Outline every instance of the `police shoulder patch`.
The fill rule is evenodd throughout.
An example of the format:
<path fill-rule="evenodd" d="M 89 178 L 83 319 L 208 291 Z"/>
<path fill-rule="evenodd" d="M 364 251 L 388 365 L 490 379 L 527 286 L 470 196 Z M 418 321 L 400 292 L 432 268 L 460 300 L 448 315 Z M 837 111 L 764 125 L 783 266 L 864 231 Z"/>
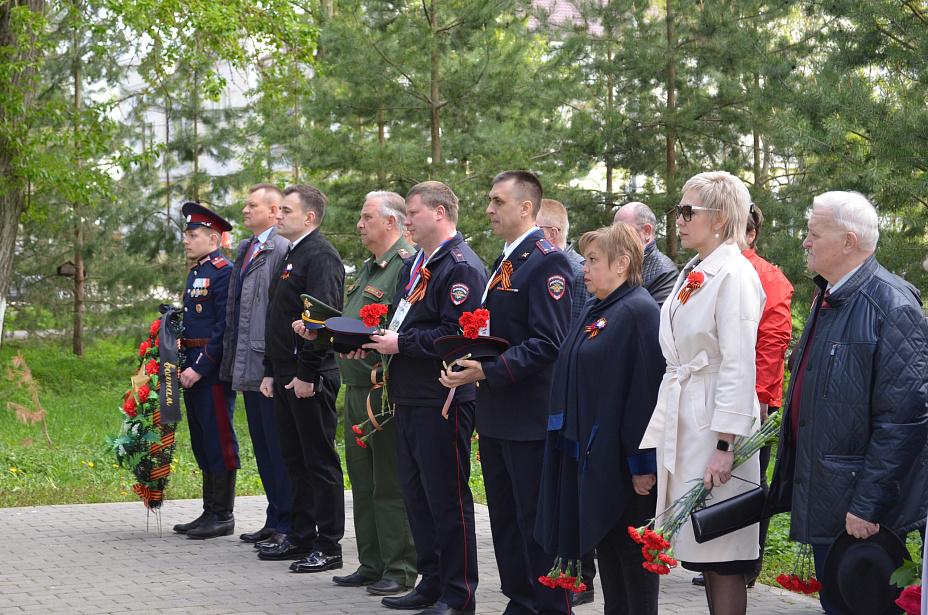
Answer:
<path fill-rule="evenodd" d="M 556 300 L 560 300 L 564 294 L 566 289 L 566 281 L 563 275 L 553 275 L 548 278 L 547 285 L 549 294 Z"/>
<path fill-rule="evenodd" d="M 558 247 L 546 239 L 543 239 L 536 242 L 536 245 L 542 253 L 546 255 L 552 253 L 560 251 Z"/>
<path fill-rule="evenodd" d="M 452 286 L 450 294 L 453 305 L 460 305 L 467 299 L 470 290 L 468 286 L 462 283 L 457 283 Z"/>
<path fill-rule="evenodd" d="M 372 286 L 368 286 L 363 290 L 370 294 L 379 299 L 383 298 L 384 294 L 385 293 Z"/>

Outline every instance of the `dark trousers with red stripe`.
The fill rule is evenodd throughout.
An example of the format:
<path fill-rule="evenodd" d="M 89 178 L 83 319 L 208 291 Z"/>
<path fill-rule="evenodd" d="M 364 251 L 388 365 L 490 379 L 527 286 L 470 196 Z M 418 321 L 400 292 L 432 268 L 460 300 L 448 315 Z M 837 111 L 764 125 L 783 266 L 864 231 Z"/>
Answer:
<path fill-rule="evenodd" d="M 478 577 L 473 498 L 468 484 L 470 473 L 470 443 L 474 423 L 475 401 L 450 406 L 447 420 L 442 415 L 440 406 L 416 406 L 396 405 L 395 414 L 399 468 L 409 522 L 418 555 L 417 566 L 421 578 L 416 588 L 423 596 L 443 602 L 460 611 L 474 612 Z"/>
<path fill-rule="evenodd" d="M 503 615 L 570 614 L 569 596 L 566 589 L 545 587 L 536 579 L 548 573 L 554 563 L 555 555 L 546 553 L 534 538 L 534 532 L 545 447 L 545 441 L 519 441 L 499 439 L 480 435 L 480 453 L 494 546 L 503 592 L 510 600 Z"/>
<path fill-rule="evenodd" d="M 185 389 L 183 394 L 191 440 L 191 446 L 199 468 L 204 471 L 217 472 L 240 469 L 238 440 L 234 431 L 233 418 L 235 403 L 235 394 L 229 383 L 220 382 L 216 384 L 206 384 L 198 383 L 189 389 Z"/>
<path fill-rule="evenodd" d="M 335 369 L 321 372 L 321 385 L 312 397 L 298 399 L 293 390 L 284 388 L 292 382 L 293 376 L 275 376 L 273 400 L 281 454 L 287 469 L 291 490 L 291 528 L 287 539 L 297 546 L 315 549 L 329 555 L 341 554 L 340 540 L 344 537 L 345 517 L 344 484 L 339 456 L 335 447 L 335 442 L 338 419 L 335 404 L 340 384 L 339 371 Z"/>
<path fill-rule="evenodd" d="M 273 399 L 253 391 L 244 391 L 242 394 L 245 406 L 250 434 L 254 450 L 256 464 L 268 501 L 265 526 L 287 535 L 291 527 L 291 514 L 292 498 L 287 470 L 281 454 L 277 430 Z"/>

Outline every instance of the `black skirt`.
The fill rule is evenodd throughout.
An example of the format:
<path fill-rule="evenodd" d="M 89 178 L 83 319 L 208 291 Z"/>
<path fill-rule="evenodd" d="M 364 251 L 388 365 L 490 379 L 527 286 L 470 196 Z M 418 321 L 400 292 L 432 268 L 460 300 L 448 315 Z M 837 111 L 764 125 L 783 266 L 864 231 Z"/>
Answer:
<path fill-rule="evenodd" d="M 757 566 L 757 560 L 734 560 L 736 561 L 714 562 L 692 562 L 680 561 L 682 567 L 688 570 L 698 572 L 713 572 L 722 575 L 755 574 Z"/>

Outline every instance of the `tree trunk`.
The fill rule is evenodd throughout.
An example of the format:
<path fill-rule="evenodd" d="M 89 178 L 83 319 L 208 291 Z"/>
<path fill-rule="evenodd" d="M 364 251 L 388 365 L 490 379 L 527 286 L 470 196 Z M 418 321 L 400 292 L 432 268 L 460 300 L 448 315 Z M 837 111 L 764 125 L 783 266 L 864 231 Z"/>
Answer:
<path fill-rule="evenodd" d="M 19 52 L 8 57 L 8 61 L 16 63 L 23 62 L 26 66 L 25 70 L 4 72 L 4 78 L 0 80 L 0 88 L 8 97 L 17 100 L 18 105 L 0 105 L 0 123 L 8 130 L 0 131 L 1 135 L 18 132 L 25 119 L 17 109 L 27 109 L 33 104 L 35 93 L 35 63 L 38 53 L 33 36 L 22 48 L 19 35 L 11 22 L 14 8 L 25 7 L 34 13 L 40 14 L 44 12 L 45 0 L 9 0 L 0 3 L 0 48 L 9 49 L 21 48 Z M 0 342 L 2 342 L 2 330 L 13 268 L 16 240 L 21 214 L 26 210 L 25 171 L 19 168 L 18 154 L 20 150 L 0 136 Z"/>
<path fill-rule="evenodd" d="M 195 69 L 194 76 L 193 107 L 193 201 L 200 203 L 199 190 L 199 148 L 198 135 L 199 105 L 198 92 L 199 84 L 198 73 Z"/>
<path fill-rule="evenodd" d="M 171 218 L 172 192 L 171 188 L 170 165 L 170 123 L 172 119 L 172 106 L 170 96 L 167 99 L 167 106 L 165 110 L 165 145 L 164 162 L 165 178 L 166 200 L 166 214 L 169 220 Z"/>
<path fill-rule="evenodd" d="M 383 151 L 385 143 L 385 112 L 382 104 L 378 110 L 378 143 L 380 151 L 380 161 L 378 165 L 378 180 L 382 186 L 386 179 L 386 174 L 383 161 L 384 161 Z"/>
<path fill-rule="evenodd" d="M 81 204 L 75 201 L 72 208 L 75 225 L 75 238 L 74 251 L 75 255 L 74 294 L 74 310 L 72 352 L 77 356 L 83 356 L 84 318 L 84 271 L 82 251 L 83 237 L 82 229 Z M 74 33 L 74 66 L 73 70 L 74 84 L 74 96 L 73 105 L 75 117 L 75 150 L 77 157 L 75 163 L 79 168 L 81 164 L 80 155 L 80 115 L 82 103 L 80 48 L 79 29 L 75 28 Z M 75 12 L 80 9 L 75 4 Z"/>
<path fill-rule="evenodd" d="M 613 184 L 614 166 L 614 159 L 611 152 L 607 152 L 605 162 L 606 197 L 604 205 L 609 211 L 614 203 L 614 188 Z M 610 69 L 607 73 L 607 111 L 611 111 L 614 107 L 614 81 L 613 74 Z M 611 47 L 607 52 L 608 66 L 613 67 L 613 53 Z M 607 34 L 607 38 L 611 43 L 611 31 Z"/>
<path fill-rule="evenodd" d="M 435 2 L 430 3 L 430 22 L 432 34 L 432 49 L 430 95 L 430 128 L 432 169 L 436 170 L 441 167 L 440 105 L 440 97 L 439 80 L 440 76 L 439 65 L 439 42 L 438 21 Z"/>
<path fill-rule="evenodd" d="M 675 60 L 674 55 L 675 41 L 673 7 L 672 0 L 666 0 L 667 47 L 668 51 L 667 84 L 667 105 L 665 122 L 666 138 L 666 176 L 665 183 L 667 190 L 668 207 L 674 198 L 676 165 L 675 164 L 675 134 L 672 117 L 675 107 L 676 89 Z M 675 229 L 676 217 L 674 210 L 669 210 L 666 215 L 666 255 L 675 261 L 677 252 L 677 237 Z"/>

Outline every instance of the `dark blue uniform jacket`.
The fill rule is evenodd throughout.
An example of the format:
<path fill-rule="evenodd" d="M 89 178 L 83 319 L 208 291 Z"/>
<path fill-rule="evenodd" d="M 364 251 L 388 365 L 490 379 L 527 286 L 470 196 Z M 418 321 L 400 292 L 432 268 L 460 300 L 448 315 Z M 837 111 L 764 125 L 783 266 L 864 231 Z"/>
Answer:
<path fill-rule="evenodd" d="M 218 249 L 199 260 L 189 271 L 183 298 L 184 310 L 184 331 L 183 335 L 185 339 L 210 339 L 205 347 L 187 348 L 184 367 L 191 367 L 203 377 L 195 386 L 213 385 L 219 382 L 219 366 L 222 360 L 223 346 L 223 338 L 226 327 L 226 307 L 229 283 L 232 269 L 231 264 Z"/>

